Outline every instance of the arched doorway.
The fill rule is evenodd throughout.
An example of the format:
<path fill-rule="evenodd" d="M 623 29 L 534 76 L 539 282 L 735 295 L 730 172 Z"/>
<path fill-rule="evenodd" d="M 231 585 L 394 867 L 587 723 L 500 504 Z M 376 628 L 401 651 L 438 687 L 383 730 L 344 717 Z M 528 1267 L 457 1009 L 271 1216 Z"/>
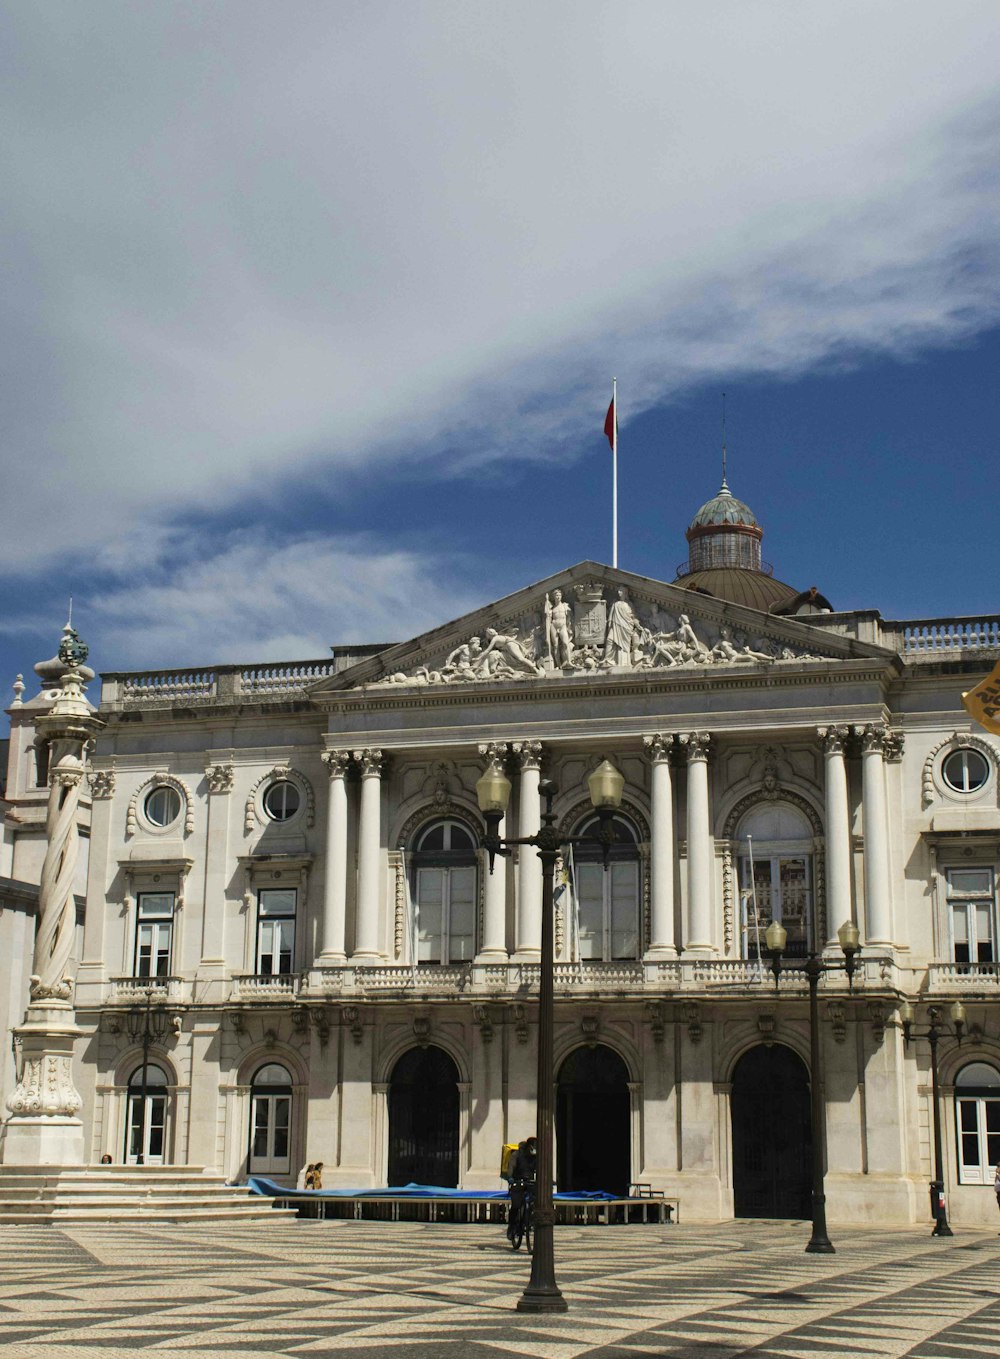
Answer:
<path fill-rule="evenodd" d="M 621 1057 L 608 1046 L 578 1047 L 561 1065 L 558 1081 L 556 1135 L 557 1139 L 557 1185 L 559 1190 L 605 1190 L 623 1196 L 627 1193 L 631 1176 L 630 1102 L 627 1067 Z"/>
<path fill-rule="evenodd" d="M 268 1063 L 255 1072 L 251 1088 L 251 1120 L 248 1170 L 250 1174 L 265 1175 L 288 1175 L 291 1169 L 291 1150 L 290 1146 L 292 1087 L 290 1074 L 282 1064 Z"/>
<path fill-rule="evenodd" d="M 143 1105 L 142 1067 L 137 1068 L 129 1078 L 128 1089 L 128 1109 L 125 1158 L 127 1164 L 138 1164 L 140 1149 L 143 1163 L 149 1165 L 161 1165 L 165 1163 L 167 1123 L 168 1079 L 166 1072 L 157 1065 L 149 1064 L 146 1069 L 145 1100 Z"/>
<path fill-rule="evenodd" d="M 393 1070 L 388 1095 L 389 1146 L 388 1151 L 388 1185 L 395 1186 L 411 1183 L 457 1188 L 459 1163 L 459 1122 L 458 1071 L 452 1059 L 439 1047 L 409 1049 L 397 1062 Z"/>
<path fill-rule="evenodd" d="M 734 1075 L 731 1098 L 733 1152 L 734 1216 L 804 1220 L 811 1216 L 811 1134 L 809 1077 L 805 1065 L 791 1049 L 777 1044 L 754 1047 L 739 1060 Z"/>

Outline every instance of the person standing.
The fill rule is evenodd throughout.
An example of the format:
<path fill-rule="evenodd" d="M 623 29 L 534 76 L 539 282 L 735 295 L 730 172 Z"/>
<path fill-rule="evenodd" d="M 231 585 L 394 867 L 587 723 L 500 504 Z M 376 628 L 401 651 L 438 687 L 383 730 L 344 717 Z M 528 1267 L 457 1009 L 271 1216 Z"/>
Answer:
<path fill-rule="evenodd" d="M 998 1164 L 995 1171 L 994 1186 L 995 1194 L 997 1199 L 998 1209 L 1000 1209 L 1000 1164 Z"/>

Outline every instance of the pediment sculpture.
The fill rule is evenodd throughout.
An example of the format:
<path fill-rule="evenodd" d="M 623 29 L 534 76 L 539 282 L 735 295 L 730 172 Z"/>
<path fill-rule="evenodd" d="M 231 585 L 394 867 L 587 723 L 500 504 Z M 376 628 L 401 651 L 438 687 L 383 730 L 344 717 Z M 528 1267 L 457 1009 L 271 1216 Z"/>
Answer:
<path fill-rule="evenodd" d="M 537 609 L 503 625 L 489 626 L 455 647 L 435 665 L 432 658 L 408 672 L 398 671 L 371 683 L 371 687 L 395 684 L 422 685 L 576 676 L 589 673 L 641 672 L 668 668 L 773 665 L 788 661 L 819 660 L 823 657 L 767 637 L 755 636 L 726 624 L 692 619 L 687 612 L 671 612 L 656 604 L 633 603 L 625 586 L 614 587 L 610 600 L 604 583 L 588 582 L 574 586 L 575 604 L 571 604 L 560 587 L 547 592 Z"/>

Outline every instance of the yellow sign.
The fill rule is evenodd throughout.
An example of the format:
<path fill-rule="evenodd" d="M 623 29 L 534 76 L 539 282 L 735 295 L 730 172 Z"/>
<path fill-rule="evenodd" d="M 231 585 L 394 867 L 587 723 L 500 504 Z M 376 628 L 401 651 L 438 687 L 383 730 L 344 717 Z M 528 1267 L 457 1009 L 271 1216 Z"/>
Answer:
<path fill-rule="evenodd" d="M 978 723 L 993 734 L 1000 735 L 1000 661 L 991 674 L 972 690 L 962 694 L 962 702 L 970 716 Z"/>

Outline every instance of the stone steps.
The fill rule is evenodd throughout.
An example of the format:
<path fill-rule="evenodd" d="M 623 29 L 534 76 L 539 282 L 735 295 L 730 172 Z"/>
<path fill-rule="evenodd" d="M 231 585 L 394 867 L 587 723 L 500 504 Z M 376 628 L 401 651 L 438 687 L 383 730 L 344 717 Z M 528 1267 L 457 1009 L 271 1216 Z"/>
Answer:
<path fill-rule="evenodd" d="M 296 1217 L 296 1210 L 274 1208 L 271 1200 L 249 1195 L 244 1187 L 227 1185 L 222 1175 L 206 1173 L 201 1167 L 153 1166 L 34 1167 L 0 1165 L 0 1225 L 87 1222 L 178 1222 L 212 1220 L 253 1220 Z"/>

